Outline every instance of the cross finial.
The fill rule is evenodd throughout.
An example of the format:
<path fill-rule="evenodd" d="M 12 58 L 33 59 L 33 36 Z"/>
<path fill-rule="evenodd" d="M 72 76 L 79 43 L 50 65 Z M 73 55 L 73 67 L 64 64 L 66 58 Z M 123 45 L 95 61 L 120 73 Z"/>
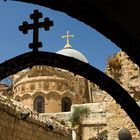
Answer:
<path fill-rule="evenodd" d="M 66 46 L 65 44 L 64 48 L 71 48 L 71 46 L 69 42 L 70 38 L 73 38 L 74 36 L 75 35 L 70 35 L 68 30 L 66 33 L 66 35 L 63 35 L 62 38 L 66 38 Z"/>
<path fill-rule="evenodd" d="M 33 31 L 33 43 L 30 43 L 29 46 L 30 49 L 33 49 L 33 52 L 37 52 L 38 50 L 38 48 L 42 47 L 42 42 L 39 42 L 39 28 L 44 28 L 45 30 L 49 30 L 49 27 L 52 26 L 53 26 L 53 21 L 49 20 L 49 18 L 44 18 L 44 22 L 39 22 L 39 19 L 42 18 L 43 14 L 42 16 L 42 13 L 37 10 L 36 11 L 35 9 L 33 14 L 30 14 L 30 19 L 34 21 L 33 22 L 32 24 L 27 24 L 29 23 L 25 21 L 22 23 L 24 24 L 19 26 L 19 30 L 23 32 L 25 34 L 26 34 L 29 32 L 27 31 L 32 29 Z"/>

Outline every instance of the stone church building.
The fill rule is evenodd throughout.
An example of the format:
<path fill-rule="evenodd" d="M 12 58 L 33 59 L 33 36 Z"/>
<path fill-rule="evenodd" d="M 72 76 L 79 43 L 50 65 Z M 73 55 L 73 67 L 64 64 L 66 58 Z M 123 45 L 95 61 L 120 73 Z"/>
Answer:
<path fill-rule="evenodd" d="M 70 111 L 71 105 L 74 104 L 80 104 L 87 103 L 91 101 L 88 80 L 80 76 L 75 76 L 74 74 L 64 70 L 47 66 L 35 66 L 30 69 L 26 70 L 25 70 L 14 75 L 13 76 L 14 86 L 13 84 L 14 94 L 14 99 L 18 101 L 20 101 L 24 104 L 40 113 L 51 112 L 63 112 Z"/>
<path fill-rule="evenodd" d="M 108 140 L 118 140 L 118 134 L 119 130 L 123 128 L 127 128 L 131 132 L 133 140 L 140 140 L 140 134 L 136 127 L 127 115 L 121 108 L 113 99 L 111 96 L 104 91 L 101 90 L 98 86 L 81 76 L 75 74 L 66 70 L 54 67 L 41 65 L 39 66 L 34 66 L 30 68 L 25 69 L 11 76 L 13 81 L 12 87 L 12 91 L 11 91 L 13 99 L 19 102 L 33 110 L 39 113 L 40 117 L 44 119 L 49 118 L 47 117 L 52 116 L 60 121 L 64 121 L 68 123 L 70 117 L 75 107 L 85 107 L 89 108 L 90 112 L 88 115 L 81 118 L 79 130 L 72 128 L 73 131 L 72 140 Z M 140 71 L 138 66 L 132 62 L 129 58 L 124 52 L 120 51 L 115 55 L 111 58 L 108 59 L 108 62 L 105 73 L 108 75 L 120 84 L 135 99 L 138 104 L 140 104 Z M 72 48 L 69 42 L 69 33 L 68 31 L 66 36 L 67 42 L 63 49 L 55 53 L 59 54 L 64 55 L 78 59 L 88 64 L 87 58 L 80 52 Z M 1 89 L 5 90 L 7 88 L 2 85 Z"/>
<path fill-rule="evenodd" d="M 86 107 L 90 108 L 91 112 L 89 118 L 83 119 L 83 126 L 82 139 L 84 140 L 88 139 L 92 137 L 96 137 L 98 132 L 96 125 L 97 123 L 101 127 L 100 131 L 104 130 L 106 126 L 106 121 L 105 117 L 106 115 L 106 111 L 104 103 L 96 103 L 93 105 L 93 94 L 96 86 L 88 80 L 80 75 L 76 75 L 73 73 L 66 70 L 54 67 L 46 66 L 40 65 L 42 66 L 34 66 L 30 68 L 25 69 L 13 75 L 12 74 L 13 88 L 13 99 L 20 102 L 31 109 L 37 111 L 41 117 L 45 118 L 49 115 L 53 116 L 61 121 L 66 121 L 67 123 L 71 115 L 71 106 L 73 109 L 75 105 L 77 106 Z M 63 49 L 55 53 L 68 56 L 82 61 L 88 63 L 87 58 L 80 52 L 72 48 L 69 42 L 69 38 L 73 35 L 69 35 L 68 31 L 66 36 L 67 40 L 66 44 Z M 95 119 L 91 122 L 92 115 Z M 78 140 L 78 137 L 72 140 Z M 102 118 L 103 115 L 103 120 Z"/>
<path fill-rule="evenodd" d="M 87 103 L 92 102 L 92 96 L 90 90 L 90 82 L 86 79 L 85 78 L 70 72 L 66 70 L 61 69 L 48 66 L 34 66 L 34 67 L 27 69 L 24 70 L 12 76 L 13 82 L 13 89 L 14 95 L 13 95 L 15 100 L 20 101 L 25 105 L 26 105 L 32 109 L 36 110 L 38 113 L 57 112 L 65 112 L 70 111 L 71 105 L 74 104 L 83 104 Z M 87 59 L 83 54 L 76 50 L 72 48 L 70 44 L 67 41 L 67 43 L 62 50 L 61 50 L 56 53 L 76 58 L 87 63 L 89 63 Z"/>

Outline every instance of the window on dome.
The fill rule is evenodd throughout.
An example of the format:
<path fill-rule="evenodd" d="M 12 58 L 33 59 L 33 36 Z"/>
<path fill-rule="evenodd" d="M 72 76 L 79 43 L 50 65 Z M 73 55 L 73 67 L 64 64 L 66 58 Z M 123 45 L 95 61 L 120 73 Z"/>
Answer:
<path fill-rule="evenodd" d="M 18 87 L 17 89 L 18 93 L 20 91 L 20 87 Z"/>
<path fill-rule="evenodd" d="M 22 91 L 25 91 L 25 87 L 24 84 L 21 88 Z"/>
<path fill-rule="evenodd" d="M 35 89 L 35 85 L 33 84 L 31 84 L 30 87 L 31 90 L 34 90 Z"/>
<path fill-rule="evenodd" d="M 41 89 L 42 87 L 42 83 L 38 83 L 38 89 Z"/>
<path fill-rule="evenodd" d="M 44 113 L 45 100 L 44 97 L 40 96 L 36 96 L 38 97 L 35 97 L 33 105 L 34 109 L 35 110 L 39 113 Z"/>
<path fill-rule="evenodd" d="M 62 100 L 62 112 L 66 112 L 70 111 L 72 103 L 71 99 L 68 97 L 64 97 Z"/>

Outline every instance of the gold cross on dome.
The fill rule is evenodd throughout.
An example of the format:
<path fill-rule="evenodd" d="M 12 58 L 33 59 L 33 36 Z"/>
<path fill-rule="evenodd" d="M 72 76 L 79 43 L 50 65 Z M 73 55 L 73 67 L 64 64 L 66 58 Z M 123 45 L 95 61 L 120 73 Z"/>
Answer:
<path fill-rule="evenodd" d="M 74 36 L 75 35 L 70 35 L 68 30 L 66 33 L 66 35 L 63 35 L 62 38 L 66 38 L 66 43 L 65 47 L 71 47 L 70 43 L 69 42 L 70 38 L 73 38 Z"/>

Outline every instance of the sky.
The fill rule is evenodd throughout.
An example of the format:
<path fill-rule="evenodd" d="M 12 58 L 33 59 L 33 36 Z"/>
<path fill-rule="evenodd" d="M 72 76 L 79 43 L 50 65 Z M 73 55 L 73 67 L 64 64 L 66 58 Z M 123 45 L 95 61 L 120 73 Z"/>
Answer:
<path fill-rule="evenodd" d="M 66 39 L 62 39 L 61 35 L 65 35 L 67 31 L 74 35 L 74 38 L 70 39 L 70 43 L 73 48 L 79 51 L 83 54 L 85 55 L 89 62 L 89 64 L 93 66 L 102 71 L 106 70 L 105 69 L 107 60 L 109 56 L 111 56 L 116 53 L 120 50 L 116 45 L 104 36 L 89 26 L 81 22 L 76 19 L 69 16 L 64 13 L 52 10 L 48 8 L 39 6 L 38 5 L 28 4 L 20 2 L 9 1 L 5 2 L 2 0 L 0 0 L 0 63 L 1 63 L 9 59 L 21 54 L 31 51 L 28 46 L 28 44 L 32 42 L 32 31 L 29 31 L 28 34 L 24 34 L 18 30 L 19 25 L 21 25 L 23 21 L 27 21 L 28 23 L 32 23 L 32 21 L 29 17 L 30 13 L 31 15 L 35 9 L 37 9 L 41 12 L 43 13 L 43 17 L 40 21 L 43 21 L 43 18 L 48 17 L 54 22 L 54 26 L 50 27 L 50 31 L 46 31 L 42 28 L 39 33 L 39 40 L 43 43 L 43 47 L 39 51 L 56 52 L 62 49 L 66 43 Z"/>

